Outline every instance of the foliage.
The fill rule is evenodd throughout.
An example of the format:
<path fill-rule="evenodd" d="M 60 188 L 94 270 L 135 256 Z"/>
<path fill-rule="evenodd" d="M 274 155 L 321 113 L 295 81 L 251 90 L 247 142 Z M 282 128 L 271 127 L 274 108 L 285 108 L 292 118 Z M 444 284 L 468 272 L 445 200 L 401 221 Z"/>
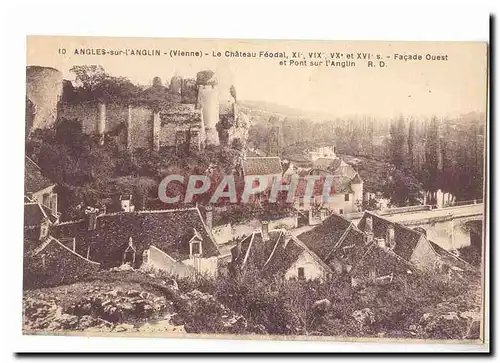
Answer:
<path fill-rule="evenodd" d="M 384 192 L 384 195 L 390 199 L 392 205 L 399 207 L 415 205 L 420 205 L 423 197 L 421 190 L 421 186 L 418 180 L 412 175 L 410 171 L 406 169 L 407 170 L 395 170 L 391 176 Z"/>

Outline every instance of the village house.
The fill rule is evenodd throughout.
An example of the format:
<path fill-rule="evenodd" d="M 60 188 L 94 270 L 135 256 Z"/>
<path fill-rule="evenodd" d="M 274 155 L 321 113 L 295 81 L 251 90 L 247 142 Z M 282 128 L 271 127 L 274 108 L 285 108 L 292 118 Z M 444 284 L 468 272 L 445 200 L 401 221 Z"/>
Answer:
<path fill-rule="evenodd" d="M 36 202 L 44 206 L 45 211 L 57 220 L 60 215 L 58 212 L 57 194 L 55 191 L 56 183 L 55 183 L 43 175 L 39 166 L 27 156 L 25 156 L 25 167 L 24 188 L 25 202 L 35 203 Z"/>
<path fill-rule="evenodd" d="M 241 160 L 241 176 L 245 178 L 250 177 L 265 177 L 268 183 L 269 188 L 272 184 L 274 178 L 281 179 L 283 172 L 280 157 L 246 157 Z"/>
<path fill-rule="evenodd" d="M 25 288 L 34 287 L 50 286 L 73 283 L 80 280 L 93 273 L 97 272 L 100 268 L 100 264 L 94 261 L 90 261 L 76 252 L 72 247 L 65 244 L 52 236 L 48 235 L 41 243 L 34 243 L 25 237 L 25 250 L 23 279 Z"/>
<path fill-rule="evenodd" d="M 450 252 L 445 250 L 426 238 L 426 236 L 417 230 L 413 230 L 398 223 L 394 223 L 371 212 L 366 211 L 358 224 L 358 228 L 364 231 L 368 239 L 381 247 L 392 251 L 401 258 L 421 270 L 436 271 L 454 276 L 467 274 L 476 272 L 475 268 Z"/>
<path fill-rule="evenodd" d="M 281 229 L 270 230 L 267 221 L 263 221 L 261 231 L 256 231 L 239 241 L 237 245 L 231 249 L 232 259 L 228 266 L 229 273 L 233 276 L 238 276 L 245 271 L 251 271 L 270 278 L 301 279 L 319 279 L 324 280 L 333 274 L 331 269 L 317 256 L 304 245 L 300 240 L 293 236 L 285 230 Z"/>
<path fill-rule="evenodd" d="M 50 226 L 57 222 L 57 218 L 53 216 L 51 212 L 47 207 L 37 202 L 28 201 L 24 203 L 24 232 L 25 238 L 35 241 L 39 241 L 45 239 L 48 235 Z"/>
<path fill-rule="evenodd" d="M 354 286 L 364 282 L 377 283 L 390 283 L 397 276 L 413 274 L 416 270 L 437 271 L 454 276 L 461 276 L 468 273 L 475 273 L 474 268 L 456 256 L 427 240 L 424 235 L 419 232 L 389 221 L 369 212 L 366 212 L 357 226 L 342 216 L 334 214 L 325 219 L 321 224 L 297 236 L 301 241 L 325 263 L 337 276 L 348 273 Z"/>
<path fill-rule="evenodd" d="M 59 223 L 51 229 L 51 233 L 57 238 L 75 238 L 76 252 L 90 260 L 101 263 L 103 267 L 108 268 L 128 264 L 135 268 L 148 268 L 162 270 L 176 275 L 183 276 L 195 274 L 205 274 L 213 276 L 217 275 L 217 261 L 219 252 L 210 230 L 205 223 L 198 207 L 184 209 L 124 212 L 108 214 L 89 214 L 82 220 Z"/>

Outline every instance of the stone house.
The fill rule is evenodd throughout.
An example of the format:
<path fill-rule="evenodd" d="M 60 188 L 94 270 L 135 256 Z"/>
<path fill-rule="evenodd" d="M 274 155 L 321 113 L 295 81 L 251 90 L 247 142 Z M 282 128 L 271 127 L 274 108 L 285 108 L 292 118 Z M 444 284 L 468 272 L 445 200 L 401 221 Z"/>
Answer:
<path fill-rule="evenodd" d="M 333 274 L 331 269 L 317 256 L 311 251 L 298 239 L 283 229 L 269 230 L 268 223 L 262 222 L 262 231 L 256 231 L 239 241 L 237 245 L 231 249 L 232 260 L 229 264 L 228 268 L 231 275 L 237 276 L 245 270 L 271 278 L 300 279 L 319 279 L 324 280 Z"/>
<path fill-rule="evenodd" d="M 203 219 L 199 209 L 195 208 L 152 211 L 126 212 L 98 215 L 81 220 L 61 223 L 52 227 L 51 232 L 56 237 L 74 238 L 77 252 L 89 259 L 100 263 L 106 268 L 127 264 L 135 268 L 150 268 L 162 270 L 181 276 L 191 275 L 193 273 L 216 276 L 217 272 L 217 262 L 219 251 L 210 230 Z"/>
<path fill-rule="evenodd" d="M 30 202 L 39 203 L 44 206 L 44 210 L 57 220 L 59 219 L 57 196 L 55 191 L 56 183 L 55 183 L 43 175 L 39 166 L 27 156 L 25 156 L 25 165 L 24 190 L 25 200 Z"/>
<path fill-rule="evenodd" d="M 280 181 L 283 173 L 280 157 L 247 157 L 241 160 L 241 176 L 246 178 L 247 177 L 265 177 L 267 180 L 269 188 L 271 186 L 274 178 L 278 178 Z"/>
<path fill-rule="evenodd" d="M 358 228 L 364 231 L 367 239 L 372 241 L 380 247 L 390 251 L 412 265 L 421 270 L 433 271 L 437 271 L 451 275 L 459 274 L 476 273 L 475 268 L 463 260 L 428 240 L 424 234 L 397 223 L 392 222 L 373 213 L 366 211 L 358 224 Z"/>

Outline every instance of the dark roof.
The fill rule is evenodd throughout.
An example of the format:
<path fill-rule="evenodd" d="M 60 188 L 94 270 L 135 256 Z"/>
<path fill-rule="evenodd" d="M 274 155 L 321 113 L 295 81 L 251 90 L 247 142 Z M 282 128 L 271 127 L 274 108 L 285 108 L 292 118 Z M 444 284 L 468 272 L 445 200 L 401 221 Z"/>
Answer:
<path fill-rule="evenodd" d="M 241 242 L 241 251 L 235 262 L 240 266 L 252 266 L 258 269 L 262 269 L 269 258 L 278 242 L 282 241 L 284 237 L 283 230 L 273 230 L 269 232 L 269 239 L 265 241 L 263 240 L 261 232 L 254 232 L 250 235 L 244 238 Z"/>
<path fill-rule="evenodd" d="M 348 231 L 332 252 L 330 256 L 326 256 L 328 260 L 333 257 L 341 260 L 348 265 L 353 266 L 357 264 L 363 257 L 370 245 L 366 244 L 365 234 L 359 230 L 353 225 Z"/>
<path fill-rule="evenodd" d="M 313 162 L 314 167 L 318 168 L 327 169 L 332 171 L 336 169 L 340 166 L 341 160 L 338 158 L 334 158 L 336 159 L 330 158 L 320 157 L 316 159 Z"/>
<path fill-rule="evenodd" d="M 456 256 L 452 253 L 444 249 L 435 243 L 431 241 L 429 241 L 430 244 L 435 252 L 446 262 L 452 265 L 460 268 L 467 271 L 476 271 L 476 269 L 471 265 L 465 261 L 460 258 Z"/>
<path fill-rule="evenodd" d="M 37 192 L 55 184 L 55 183 L 46 177 L 42 175 L 40 167 L 33 161 L 29 157 L 25 156 L 25 193 L 32 193 Z"/>
<path fill-rule="evenodd" d="M 53 216 L 50 210 L 46 207 L 36 202 L 30 202 L 24 204 L 24 227 L 30 227 L 39 226 L 43 221 L 47 220 L 53 223 L 58 219 L 54 216 Z"/>
<path fill-rule="evenodd" d="M 320 224 L 312 228 L 312 229 L 297 236 L 297 238 L 301 241 L 314 253 L 326 263 L 326 259 L 333 250 L 344 234 L 351 225 L 352 223 L 348 220 L 336 214 L 332 214 Z"/>
<path fill-rule="evenodd" d="M 394 232 L 396 245 L 394 248 L 395 253 L 406 260 L 409 261 L 413 252 L 422 236 L 422 234 L 416 231 L 406 227 L 398 223 L 394 223 L 375 214 L 366 211 L 358 224 L 358 228 L 363 231 L 364 231 L 367 216 L 372 216 L 374 238 L 385 238 L 386 236 L 388 226 L 392 225 L 394 228 Z"/>
<path fill-rule="evenodd" d="M 357 262 L 350 272 L 353 275 L 361 275 L 368 276 L 371 269 L 374 270 L 377 278 L 378 277 L 389 275 L 392 273 L 399 274 L 406 274 L 408 270 L 415 271 L 414 267 L 408 262 L 389 249 L 378 246 L 376 243 L 371 243 L 361 258 Z"/>
<path fill-rule="evenodd" d="M 288 238 L 284 238 L 279 241 L 278 242 L 268 262 L 264 267 L 264 272 L 268 275 L 274 275 L 284 274 L 298 259 L 301 254 L 305 252 L 309 254 L 316 262 L 329 272 L 331 272 L 331 269 L 301 241 L 297 237 L 291 236 Z"/>
<path fill-rule="evenodd" d="M 351 183 L 359 184 L 363 183 L 362 179 L 361 178 L 357 172 L 356 174 L 352 180 L 351 179 Z"/>
<path fill-rule="evenodd" d="M 202 237 L 202 252 L 204 258 L 218 255 L 219 251 L 197 208 L 155 211 L 125 212 L 98 216 L 96 230 L 87 231 L 87 224 L 84 220 L 73 222 L 63 223 L 53 226 L 51 233 L 57 237 L 76 237 L 77 250 L 84 256 L 87 248 L 91 246 L 91 259 L 107 265 L 115 265 L 121 261 L 123 252 L 128 244 L 129 237 L 133 237 L 133 243 L 140 257 L 143 251 L 153 245 L 176 260 L 181 261 L 189 258 L 189 240 L 197 233 Z"/>
<path fill-rule="evenodd" d="M 282 169 L 281 162 L 279 157 L 248 157 L 242 161 L 243 172 L 245 176 L 258 175 L 282 174 Z"/>
<path fill-rule="evenodd" d="M 274 276 L 285 273 L 297 260 L 301 254 L 305 251 L 305 248 L 299 245 L 294 239 L 290 238 L 285 243 L 285 239 L 281 240 L 276 246 L 271 255 L 268 262 L 263 269 L 266 275 L 270 276 Z"/>

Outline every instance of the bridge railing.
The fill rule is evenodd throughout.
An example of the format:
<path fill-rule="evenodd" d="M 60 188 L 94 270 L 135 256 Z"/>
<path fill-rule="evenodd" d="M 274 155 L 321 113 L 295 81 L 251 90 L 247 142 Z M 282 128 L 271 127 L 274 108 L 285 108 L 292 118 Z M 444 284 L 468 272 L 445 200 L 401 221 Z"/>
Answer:
<path fill-rule="evenodd" d="M 444 206 L 443 208 L 453 207 L 458 206 L 470 205 L 479 204 L 483 203 L 483 199 L 475 199 L 473 200 L 461 201 L 453 202 Z"/>

